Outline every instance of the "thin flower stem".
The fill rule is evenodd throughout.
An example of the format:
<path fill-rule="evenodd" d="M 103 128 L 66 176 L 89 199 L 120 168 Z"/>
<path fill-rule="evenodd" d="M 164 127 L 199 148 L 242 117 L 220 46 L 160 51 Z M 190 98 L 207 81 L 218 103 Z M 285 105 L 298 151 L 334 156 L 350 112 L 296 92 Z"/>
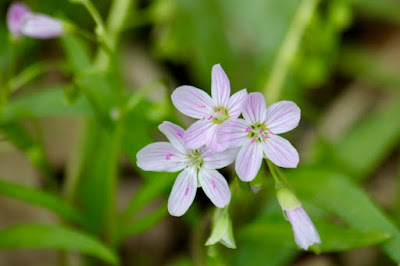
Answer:
<path fill-rule="evenodd" d="M 275 182 L 275 186 L 276 188 L 287 185 L 285 184 L 287 183 L 283 180 L 282 179 L 280 173 L 278 171 L 276 166 L 271 162 L 267 159 L 266 160 L 267 164 L 270 170 L 271 174 L 272 175 Z"/>
<path fill-rule="evenodd" d="M 290 67 L 290 65 L 299 47 L 300 42 L 304 32 L 312 17 L 319 0 L 303 0 L 300 5 L 285 37 L 281 48 L 278 53 L 277 58 L 273 66 L 270 77 L 264 87 L 264 94 L 268 103 L 270 104 L 279 100 L 283 84 Z"/>
<path fill-rule="evenodd" d="M 86 8 L 92 17 L 95 22 L 97 27 L 96 32 L 96 33 L 101 39 L 104 37 L 105 33 L 105 26 L 104 22 L 95 6 L 94 6 L 90 0 L 80 0 L 79 2 Z"/>

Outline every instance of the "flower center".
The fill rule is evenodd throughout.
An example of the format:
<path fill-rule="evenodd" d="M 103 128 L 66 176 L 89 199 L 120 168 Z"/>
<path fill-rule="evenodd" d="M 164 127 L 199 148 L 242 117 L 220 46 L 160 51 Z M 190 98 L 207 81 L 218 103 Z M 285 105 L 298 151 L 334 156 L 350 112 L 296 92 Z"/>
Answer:
<path fill-rule="evenodd" d="M 257 142 L 255 141 L 261 142 L 269 138 L 269 135 L 273 135 L 273 134 L 267 127 L 264 123 L 257 123 L 252 125 L 246 129 L 247 136 L 253 141 L 251 143 Z"/>
<path fill-rule="evenodd" d="M 188 161 L 188 165 L 196 167 L 198 169 L 202 168 L 203 164 L 203 159 L 201 153 L 197 150 L 193 150 L 192 152 L 187 154 Z"/>
<path fill-rule="evenodd" d="M 212 116 L 212 121 L 216 124 L 220 124 L 229 119 L 229 111 L 223 107 L 218 107 L 214 108 L 214 114 Z"/>

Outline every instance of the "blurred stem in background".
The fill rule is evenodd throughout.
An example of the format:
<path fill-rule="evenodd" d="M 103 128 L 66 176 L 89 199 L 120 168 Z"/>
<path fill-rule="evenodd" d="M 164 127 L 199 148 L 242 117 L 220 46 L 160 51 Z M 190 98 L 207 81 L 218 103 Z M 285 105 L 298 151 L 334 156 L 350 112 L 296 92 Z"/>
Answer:
<path fill-rule="evenodd" d="M 286 77 L 291 65 L 291 63 L 299 47 L 303 34 L 313 15 L 319 0 L 303 0 L 298 9 L 293 20 L 292 20 L 282 45 L 279 51 L 272 69 L 270 76 L 266 82 L 263 91 L 268 105 L 277 101 L 280 99 L 281 93 L 284 83 Z"/>

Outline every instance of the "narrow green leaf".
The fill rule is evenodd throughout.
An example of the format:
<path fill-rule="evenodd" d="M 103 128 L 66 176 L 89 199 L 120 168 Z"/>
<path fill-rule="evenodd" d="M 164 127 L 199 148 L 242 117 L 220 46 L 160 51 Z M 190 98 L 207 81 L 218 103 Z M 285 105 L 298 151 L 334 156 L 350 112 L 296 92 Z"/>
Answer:
<path fill-rule="evenodd" d="M 94 256 L 114 265 L 118 265 L 118 259 L 115 253 L 109 249 L 96 239 L 83 233 L 65 227 L 44 225 L 27 224 L 23 225 L 13 226 L 0 231 L 0 249 L 52 249 L 74 251 Z"/>
<path fill-rule="evenodd" d="M 62 86 L 58 87 L 24 95 L 21 96 L 13 100 L 8 104 L 5 107 L 2 111 L 2 115 L 0 121 L 0 123 L 4 123 L 26 118 L 36 118 L 46 116 L 87 116 L 92 114 L 87 101 L 83 96 L 72 105 L 66 102 Z"/>
<path fill-rule="evenodd" d="M 130 222 L 129 225 L 123 225 L 122 231 L 121 233 L 120 240 L 123 240 L 125 238 L 143 233 L 151 228 L 159 222 L 166 216 L 167 212 L 167 206 L 168 205 L 164 204 L 162 206 L 158 208 L 154 211 L 149 214 L 145 215 L 145 216 Z"/>
<path fill-rule="evenodd" d="M 88 69 L 91 65 L 91 60 L 89 55 L 88 48 L 83 41 L 75 36 L 68 35 L 61 38 L 61 42 L 67 57 L 67 60 L 73 71 L 77 73 L 82 72 Z"/>
<path fill-rule="evenodd" d="M 400 231 L 372 201 L 355 185 L 351 183 L 349 179 L 342 175 L 328 170 L 318 169 L 303 169 L 299 168 L 294 171 L 289 172 L 289 179 L 299 196 L 300 201 L 306 200 L 314 205 L 334 214 L 339 217 L 350 226 L 355 228 L 363 232 L 373 231 L 378 232 L 388 232 L 392 237 L 381 245 L 385 253 L 398 263 L 400 263 Z"/>
<path fill-rule="evenodd" d="M 32 204 L 51 211 L 60 216 L 66 219 L 80 224 L 84 223 L 84 218 L 77 210 L 67 203 L 63 201 L 58 197 L 49 193 L 46 193 L 36 189 L 0 180 L 0 194 L 9 197 Z"/>
<path fill-rule="evenodd" d="M 360 180 L 366 177 L 388 154 L 400 139 L 400 119 L 395 119 L 395 117 L 400 117 L 400 105 L 396 104 L 388 106 L 374 113 L 370 114 L 337 143 L 337 158 L 348 172 L 353 176 Z"/>

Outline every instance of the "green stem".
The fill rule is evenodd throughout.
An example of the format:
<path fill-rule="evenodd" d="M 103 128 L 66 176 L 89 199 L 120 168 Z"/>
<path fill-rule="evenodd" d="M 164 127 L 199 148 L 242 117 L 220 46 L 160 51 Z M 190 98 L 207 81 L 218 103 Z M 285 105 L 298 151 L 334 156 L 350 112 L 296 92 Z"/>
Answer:
<path fill-rule="evenodd" d="M 300 5 L 291 23 L 282 45 L 278 53 L 277 58 L 273 66 L 270 77 L 264 88 L 264 94 L 268 103 L 272 103 L 279 100 L 283 84 L 290 67 L 290 65 L 299 47 L 300 42 L 304 32 L 312 17 L 319 0 L 303 0 Z"/>
<path fill-rule="evenodd" d="M 79 2 L 86 8 L 92 17 L 96 24 L 96 33 L 100 38 L 101 40 L 105 35 L 105 26 L 103 20 L 100 15 L 100 14 L 96 8 L 92 3 L 90 0 L 80 0 Z"/>
<path fill-rule="evenodd" d="M 287 185 L 286 184 L 285 179 L 284 181 L 280 172 L 279 173 L 277 167 L 270 161 L 267 158 L 266 160 L 267 164 L 270 170 L 271 174 L 272 175 L 275 182 L 275 187 L 277 188 L 283 186 Z"/>

